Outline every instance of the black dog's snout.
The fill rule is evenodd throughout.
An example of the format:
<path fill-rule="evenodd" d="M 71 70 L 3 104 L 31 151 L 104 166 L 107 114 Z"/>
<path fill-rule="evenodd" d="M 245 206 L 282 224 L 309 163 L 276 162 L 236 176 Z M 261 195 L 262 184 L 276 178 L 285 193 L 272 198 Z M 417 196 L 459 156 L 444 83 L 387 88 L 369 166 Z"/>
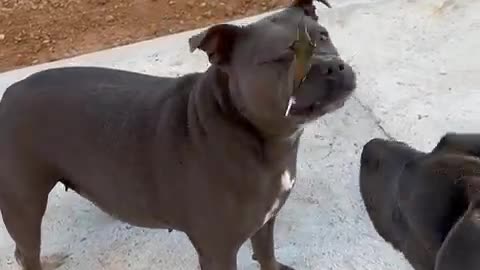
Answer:
<path fill-rule="evenodd" d="M 315 59 L 314 63 L 320 70 L 322 75 L 329 76 L 334 76 L 340 73 L 343 73 L 346 69 L 346 65 L 344 61 L 340 58 L 337 56 L 317 56 L 319 57 L 315 57 Z"/>
<path fill-rule="evenodd" d="M 364 166 L 369 168 L 370 169 L 378 169 L 380 165 L 381 147 L 381 145 L 384 141 L 381 139 L 373 139 L 368 142 L 368 143 L 364 145 L 361 156 L 361 166 Z"/>

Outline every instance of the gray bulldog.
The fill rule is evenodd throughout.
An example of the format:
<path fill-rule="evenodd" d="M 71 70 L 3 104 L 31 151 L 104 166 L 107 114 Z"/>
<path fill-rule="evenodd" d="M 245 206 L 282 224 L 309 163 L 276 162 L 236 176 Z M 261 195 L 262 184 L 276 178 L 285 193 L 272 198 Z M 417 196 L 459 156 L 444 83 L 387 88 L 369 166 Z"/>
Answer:
<path fill-rule="evenodd" d="M 276 215 L 285 202 L 295 182 L 298 145 L 304 125 L 341 107 L 355 88 L 355 75 L 351 67 L 342 61 L 325 28 L 318 24 L 313 1 L 298 1 L 282 11 L 246 26 L 223 24 L 213 26 L 189 40 L 191 51 L 198 49 L 206 53 L 211 64 L 205 72 L 189 74 L 178 78 L 158 77 L 112 69 L 92 67 L 72 67 L 51 69 L 34 74 L 8 88 L 0 104 L 0 207 L 6 228 L 16 244 L 15 257 L 24 270 L 44 270 L 40 257 L 41 236 L 40 229 L 49 193 L 58 182 L 92 202 L 102 210 L 124 222 L 141 227 L 177 230 L 186 233 L 197 252 L 202 270 L 237 270 L 236 254 L 243 243 L 251 239 L 254 256 L 263 270 L 293 269 L 277 262 L 274 252 L 274 225 Z M 61 265 L 61 261 L 48 267 Z"/>
<path fill-rule="evenodd" d="M 401 142 L 373 139 L 364 146 L 361 158 L 360 181 L 360 191 L 369 216 L 377 232 L 397 250 L 401 252 L 416 270 L 480 270 L 480 134 L 463 134 L 447 133 L 432 151 L 427 153 L 416 150 Z"/>

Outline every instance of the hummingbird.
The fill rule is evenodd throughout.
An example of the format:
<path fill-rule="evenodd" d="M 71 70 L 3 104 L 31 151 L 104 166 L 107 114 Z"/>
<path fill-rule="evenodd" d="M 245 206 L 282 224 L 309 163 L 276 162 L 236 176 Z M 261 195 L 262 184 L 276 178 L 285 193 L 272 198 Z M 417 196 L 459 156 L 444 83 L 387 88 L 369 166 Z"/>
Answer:
<path fill-rule="evenodd" d="M 294 87 L 293 91 L 299 88 L 306 78 L 309 71 L 311 67 L 311 61 L 316 44 L 312 40 L 305 23 L 302 18 L 302 22 L 297 29 L 297 36 L 295 40 L 290 47 L 294 51 L 295 57 L 293 62 L 294 68 Z M 291 108 L 295 103 L 294 93 L 292 93 L 287 105 L 285 116 L 289 115 Z"/>
<path fill-rule="evenodd" d="M 313 42 L 307 29 L 306 25 L 302 19 L 302 24 L 298 27 L 297 32 L 297 36 L 296 40 L 292 43 L 291 48 L 295 54 L 295 58 L 293 63 L 295 66 L 294 88 L 297 89 L 305 79 L 311 67 L 311 59 L 313 55 L 314 50 L 316 46 L 315 42 Z"/>

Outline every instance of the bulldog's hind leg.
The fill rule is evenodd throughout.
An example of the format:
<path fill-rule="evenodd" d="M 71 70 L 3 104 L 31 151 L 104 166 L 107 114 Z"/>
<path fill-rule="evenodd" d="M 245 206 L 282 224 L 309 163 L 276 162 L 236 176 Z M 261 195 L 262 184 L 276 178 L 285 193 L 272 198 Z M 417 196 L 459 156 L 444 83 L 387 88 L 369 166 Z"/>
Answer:
<path fill-rule="evenodd" d="M 197 252 L 201 270 L 237 270 L 237 253 L 242 243 L 238 241 L 230 241 L 229 236 L 219 234 L 209 238 L 206 234 L 199 237 L 193 237 L 189 235 L 191 241 Z"/>
<path fill-rule="evenodd" d="M 4 172 L 0 172 L 0 208 L 5 226 L 9 234 L 15 242 L 15 257 L 17 261 L 22 267 L 23 270 L 51 270 L 53 266 L 59 266 L 59 259 L 54 262 L 49 262 L 47 267 L 42 267 L 40 259 L 41 237 L 41 229 L 42 219 L 46 209 L 49 193 L 56 183 L 55 179 L 48 179 L 40 173 L 31 171 L 30 173 L 26 168 L 20 173 Z"/>

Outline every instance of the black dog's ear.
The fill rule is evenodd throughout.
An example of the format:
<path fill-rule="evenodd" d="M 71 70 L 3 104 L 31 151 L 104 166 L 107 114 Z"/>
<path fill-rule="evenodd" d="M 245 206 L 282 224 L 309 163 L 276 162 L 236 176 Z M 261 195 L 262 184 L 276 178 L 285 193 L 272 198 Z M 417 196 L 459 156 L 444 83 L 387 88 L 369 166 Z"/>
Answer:
<path fill-rule="evenodd" d="M 443 135 L 436 146 L 432 151 L 433 152 L 453 153 L 469 155 L 480 157 L 480 134 L 476 133 L 454 133 L 450 132 Z"/>
<path fill-rule="evenodd" d="M 220 24 L 211 27 L 198 34 L 193 36 L 189 39 L 190 51 L 192 52 L 197 49 L 201 49 L 203 51 L 208 55 L 209 61 L 213 64 L 221 65 L 229 62 L 233 47 L 237 37 L 242 27 L 228 24 Z"/>
<path fill-rule="evenodd" d="M 449 132 L 447 132 L 447 133 L 443 135 L 437 144 L 432 151 L 433 152 L 437 152 L 441 151 L 446 152 L 454 152 L 456 151 L 456 147 L 454 146 L 458 144 L 459 139 L 457 133 Z"/>
<path fill-rule="evenodd" d="M 451 229 L 438 252 L 436 257 L 435 270 L 475 270 L 480 269 L 480 258 L 479 254 L 480 246 L 480 200 L 471 202 L 466 212 Z"/>
<path fill-rule="evenodd" d="M 291 3 L 291 7 L 299 7 L 304 9 L 304 12 L 306 16 L 310 16 L 311 17 L 315 20 L 318 20 L 318 16 L 317 16 L 315 11 L 316 9 L 314 5 L 313 4 L 313 0 L 294 0 L 292 4 Z M 322 3 L 329 8 L 331 8 L 331 6 L 328 0 L 316 0 Z"/>
<path fill-rule="evenodd" d="M 465 182 L 465 186 L 466 192 L 467 197 L 470 202 L 480 202 L 480 165 L 477 170 L 478 170 L 477 175 L 473 176 L 468 176 L 464 177 L 463 181 Z"/>

